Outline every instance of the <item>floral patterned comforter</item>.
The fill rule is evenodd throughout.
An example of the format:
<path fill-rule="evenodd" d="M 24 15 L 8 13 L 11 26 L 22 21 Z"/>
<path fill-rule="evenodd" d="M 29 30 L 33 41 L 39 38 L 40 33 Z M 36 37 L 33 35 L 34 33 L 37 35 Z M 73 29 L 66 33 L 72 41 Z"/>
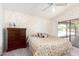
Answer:
<path fill-rule="evenodd" d="M 70 51 L 72 47 L 71 43 L 67 40 L 65 39 L 58 38 L 54 37 L 44 38 L 34 37 L 30 37 L 29 39 L 29 43 L 30 49 L 32 52 L 34 56 L 59 56 L 64 55 L 70 52 Z"/>

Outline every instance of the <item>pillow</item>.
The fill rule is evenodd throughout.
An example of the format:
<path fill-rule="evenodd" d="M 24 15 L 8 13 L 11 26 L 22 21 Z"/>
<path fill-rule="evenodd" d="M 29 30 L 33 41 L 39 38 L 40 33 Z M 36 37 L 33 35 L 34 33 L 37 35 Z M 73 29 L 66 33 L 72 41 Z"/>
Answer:
<path fill-rule="evenodd" d="M 43 33 L 44 38 L 47 38 L 48 36 L 48 34 Z"/>
<path fill-rule="evenodd" d="M 30 35 L 33 37 L 45 38 L 49 37 L 48 36 L 47 34 L 43 33 L 37 33 Z"/>
<path fill-rule="evenodd" d="M 49 36 L 47 34 L 43 33 L 38 33 L 38 37 L 43 38 L 47 38 Z"/>

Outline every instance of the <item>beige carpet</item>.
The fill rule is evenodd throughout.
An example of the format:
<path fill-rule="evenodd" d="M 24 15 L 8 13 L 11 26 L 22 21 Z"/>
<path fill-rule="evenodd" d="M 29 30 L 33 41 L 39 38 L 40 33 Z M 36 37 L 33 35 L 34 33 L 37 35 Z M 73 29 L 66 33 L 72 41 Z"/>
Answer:
<path fill-rule="evenodd" d="M 71 56 L 79 56 L 79 48 L 75 47 L 72 47 L 71 53 L 70 51 Z"/>
<path fill-rule="evenodd" d="M 30 50 L 28 49 L 30 48 L 20 48 L 22 49 L 18 49 L 8 52 L 6 52 L 2 55 L 5 56 L 32 56 L 32 54 Z M 70 53 L 71 56 L 79 56 L 79 48 L 73 47 Z M 68 55 L 67 54 L 67 56 L 68 56 Z"/>
<path fill-rule="evenodd" d="M 22 49 L 18 49 L 8 52 L 6 52 L 2 55 L 5 56 L 32 56 L 32 54 L 30 50 L 28 49 L 30 48 L 20 48 Z"/>

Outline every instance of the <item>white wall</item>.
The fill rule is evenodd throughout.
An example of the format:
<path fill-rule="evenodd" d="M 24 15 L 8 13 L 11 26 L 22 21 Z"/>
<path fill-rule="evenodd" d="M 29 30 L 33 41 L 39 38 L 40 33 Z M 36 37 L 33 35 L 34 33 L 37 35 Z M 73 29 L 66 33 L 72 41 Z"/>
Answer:
<path fill-rule="evenodd" d="M 3 11 L 2 4 L 0 4 L 0 56 L 2 54 L 3 50 Z"/>
<path fill-rule="evenodd" d="M 68 20 L 72 19 L 79 18 L 79 4 L 75 4 L 71 5 L 68 9 L 63 12 L 65 13 L 62 13 L 62 14 L 58 16 L 57 20 L 60 21 Z"/>
<path fill-rule="evenodd" d="M 5 10 L 5 20 L 4 24 L 5 22 L 4 27 L 9 27 L 9 22 L 12 22 L 10 23 L 15 22 L 16 26 L 16 27 L 20 28 L 24 27 L 22 28 L 27 28 L 27 31 L 30 32 L 41 32 L 51 34 L 54 36 L 58 35 L 56 34 L 57 32 L 56 31 L 57 27 L 56 29 L 57 21 L 53 19 L 52 20 L 39 17 L 26 14 L 14 11 L 9 10 Z"/>

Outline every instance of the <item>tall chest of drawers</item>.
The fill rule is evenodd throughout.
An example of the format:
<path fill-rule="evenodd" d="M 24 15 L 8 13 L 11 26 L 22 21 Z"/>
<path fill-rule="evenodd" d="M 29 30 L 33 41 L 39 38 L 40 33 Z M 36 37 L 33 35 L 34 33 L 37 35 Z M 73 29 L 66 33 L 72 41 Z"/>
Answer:
<path fill-rule="evenodd" d="M 7 28 L 8 40 L 7 51 L 11 51 L 12 50 L 22 48 L 26 48 L 27 46 L 26 31 L 26 28 Z"/>

